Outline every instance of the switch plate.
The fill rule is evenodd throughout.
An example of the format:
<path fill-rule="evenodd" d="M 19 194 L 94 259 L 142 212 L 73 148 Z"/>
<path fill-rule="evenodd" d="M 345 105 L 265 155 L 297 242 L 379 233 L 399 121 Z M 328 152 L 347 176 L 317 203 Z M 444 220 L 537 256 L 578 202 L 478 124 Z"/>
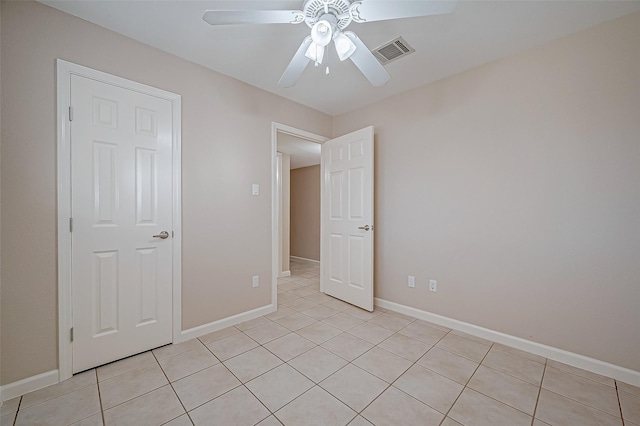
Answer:
<path fill-rule="evenodd" d="M 252 195 L 257 196 L 260 194 L 260 188 L 259 184 L 253 184 L 252 187 Z"/>
<path fill-rule="evenodd" d="M 429 283 L 429 290 L 432 292 L 437 292 L 437 281 L 435 280 L 430 280 Z"/>
<path fill-rule="evenodd" d="M 255 288 L 259 286 L 259 276 L 253 276 L 252 279 L 252 287 Z"/>
<path fill-rule="evenodd" d="M 408 276 L 408 287 L 413 288 L 415 288 L 415 277 L 413 276 Z"/>

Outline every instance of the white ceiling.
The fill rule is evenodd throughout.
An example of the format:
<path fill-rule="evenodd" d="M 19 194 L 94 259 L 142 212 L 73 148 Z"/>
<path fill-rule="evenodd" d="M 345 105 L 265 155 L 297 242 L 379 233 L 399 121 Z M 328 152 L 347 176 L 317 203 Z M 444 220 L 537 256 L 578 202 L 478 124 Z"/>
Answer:
<path fill-rule="evenodd" d="M 321 144 L 306 140 L 284 133 L 279 132 L 277 136 L 277 150 L 279 152 L 291 155 L 290 162 L 290 169 L 294 169 L 312 166 L 320 164 L 321 156 Z"/>
<path fill-rule="evenodd" d="M 168 0 L 125 1 L 103 0 L 83 0 L 77 1 L 41 0 L 41 2 L 170 53 L 331 115 L 344 113 L 396 94 L 406 91 L 609 20 L 640 10 L 640 1 L 544 1 L 540 0 L 518 1 L 459 1 L 454 12 L 449 15 L 415 18 L 350 25 L 349 29 L 357 33 L 371 50 L 399 36 L 403 37 L 417 52 L 385 66 L 392 77 L 388 84 L 380 88 L 373 88 L 350 61 L 340 62 L 332 48 L 327 62 L 331 74 L 326 76 L 323 68 L 316 69 L 310 64 L 295 87 L 287 89 L 277 86 L 280 76 L 309 30 L 305 24 L 283 24 L 212 27 L 202 20 L 203 11 L 212 8 L 212 1 Z M 300 9 L 303 0 L 261 1 L 283 9 Z M 247 0 L 226 1 L 230 5 L 247 3 Z"/>

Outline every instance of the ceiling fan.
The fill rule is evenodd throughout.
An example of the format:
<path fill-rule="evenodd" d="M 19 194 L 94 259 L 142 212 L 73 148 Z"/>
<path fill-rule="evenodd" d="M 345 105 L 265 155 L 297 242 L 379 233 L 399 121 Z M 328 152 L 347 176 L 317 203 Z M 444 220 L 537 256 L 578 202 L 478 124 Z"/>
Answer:
<path fill-rule="evenodd" d="M 259 24 L 290 23 L 295 24 L 305 23 L 311 30 L 310 35 L 305 38 L 282 75 L 278 84 L 283 87 L 291 87 L 297 82 L 310 61 L 315 62 L 316 66 L 322 63 L 326 48 L 332 40 L 340 61 L 350 59 L 370 82 L 374 86 L 381 86 L 387 83 L 391 77 L 366 46 L 354 32 L 345 30 L 351 22 L 361 23 L 451 13 L 455 6 L 455 1 L 406 0 L 305 0 L 301 10 L 276 10 L 266 7 L 275 2 L 255 1 L 223 1 L 217 2 L 222 6 L 234 5 L 235 9 L 225 8 L 205 11 L 203 20 L 212 25 Z M 239 4 L 248 7 L 242 10 L 238 9 Z"/>

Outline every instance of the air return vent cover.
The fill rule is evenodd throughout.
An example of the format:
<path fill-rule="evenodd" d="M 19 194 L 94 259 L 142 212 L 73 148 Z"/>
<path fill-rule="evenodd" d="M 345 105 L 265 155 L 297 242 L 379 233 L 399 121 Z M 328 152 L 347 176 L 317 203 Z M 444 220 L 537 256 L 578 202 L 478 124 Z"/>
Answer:
<path fill-rule="evenodd" d="M 401 37 L 395 39 L 373 50 L 372 52 L 382 65 L 384 65 L 408 55 L 416 51 Z"/>

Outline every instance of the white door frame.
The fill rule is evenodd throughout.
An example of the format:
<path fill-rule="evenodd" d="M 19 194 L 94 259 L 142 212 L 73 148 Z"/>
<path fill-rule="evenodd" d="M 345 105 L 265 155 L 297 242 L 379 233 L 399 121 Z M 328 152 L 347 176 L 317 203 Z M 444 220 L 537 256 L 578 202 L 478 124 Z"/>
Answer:
<path fill-rule="evenodd" d="M 278 161 L 277 154 L 277 143 L 278 133 L 286 134 L 317 143 L 321 144 L 329 140 L 329 138 L 276 122 L 272 122 L 272 148 L 271 152 L 272 164 L 272 257 L 272 295 L 271 300 L 274 307 L 277 307 L 277 278 L 280 267 L 278 261 L 280 256 L 279 249 L 279 239 L 280 233 L 279 224 L 280 204 L 278 200 L 277 166 Z M 321 197 L 321 207 L 323 202 Z"/>
<path fill-rule="evenodd" d="M 181 335 L 181 96 L 176 94 L 125 79 L 62 60 L 56 59 L 57 97 L 57 208 L 58 274 L 58 320 L 59 382 L 72 377 L 72 346 L 70 332 L 73 322 L 71 283 L 71 235 L 70 228 L 71 206 L 71 157 L 69 112 L 71 75 L 76 75 L 167 100 L 172 103 L 173 141 L 172 163 L 173 169 L 173 186 L 172 190 L 173 220 L 172 228 L 174 232 L 173 245 L 173 294 L 173 343 L 179 343 Z"/>

